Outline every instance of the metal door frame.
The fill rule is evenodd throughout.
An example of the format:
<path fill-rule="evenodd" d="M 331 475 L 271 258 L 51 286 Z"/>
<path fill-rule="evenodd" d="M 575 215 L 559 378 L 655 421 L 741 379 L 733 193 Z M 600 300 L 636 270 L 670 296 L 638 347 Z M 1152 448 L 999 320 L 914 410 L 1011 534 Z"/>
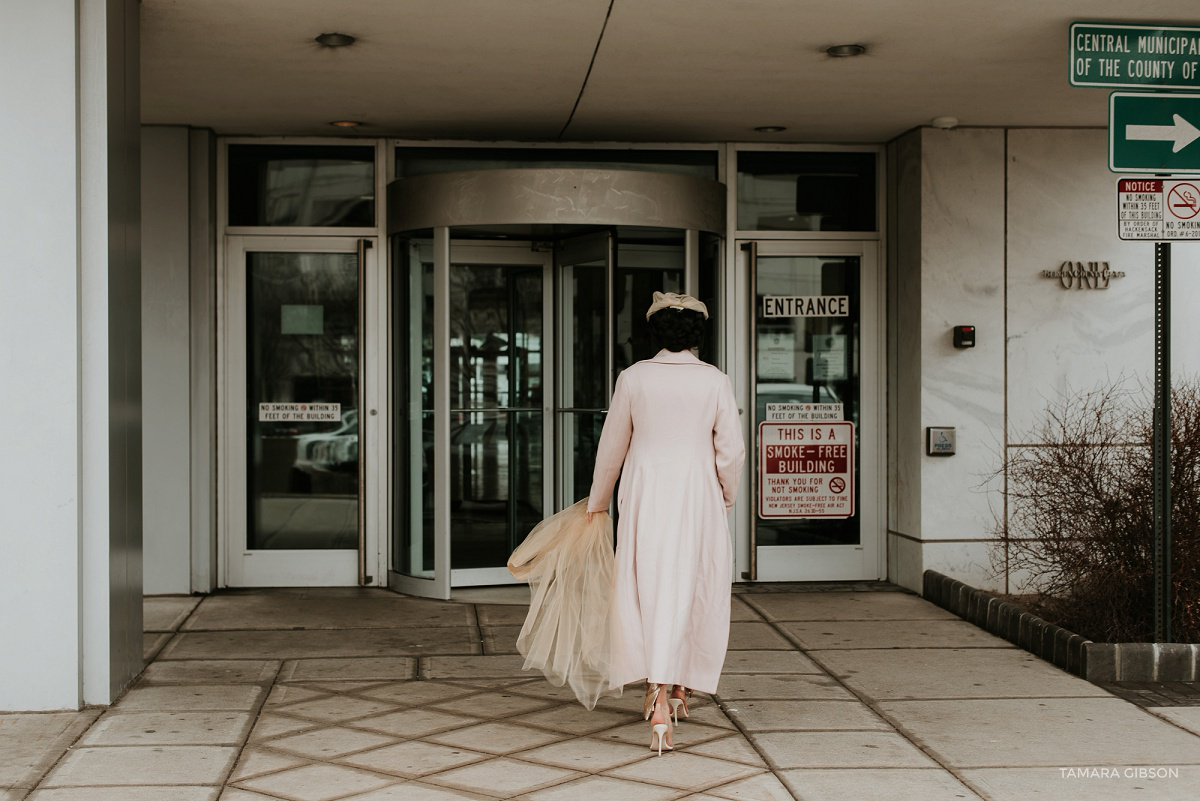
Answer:
<path fill-rule="evenodd" d="M 566 443 L 566 433 L 559 423 L 560 416 L 581 411 L 597 411 L 603 416 L 612 393 L 613 333 L 612 313 L 615 235 L 613 229 L 601 232 L 587 233 L 568 238 L 556 244 L 554 252 L 555 344 L 559 357 L 555 372 L 554 403 L 554 432 L 555 472 L 554 479 L 556 503 L 552 510 L 562 509 L 580 499 L 567 496 L 568 461 L 573 457 Z M 602 252 L 605 263 L 604 334 L 605 408 L 597 410 L 583 409 L 565 405 L 564 400 L 566 385 L 573 377 L 572 352 L 568 345 L 570 338 L 568 334 L 571 318 L 568 313 L 570 299 L 566 295 L 571 273 L 583 254 L 594 255 L 599 257 Z"/>
<path fill-rule="evenodd" d="M 554 322 L 554 277 L 552 252 L 532 250 L 528 242 L 470 241 L 451 242 L 449 227 L 433 229 L 434 337 L 433 343 L 434 475 L 434 567 L 432 579 L 391 572 L 389 586 L 402 593 L 449 600 L 454 587 L 461 587 L 518 583 L 503 566 L 491 568 L 453 569 L 449 498 L 450 472 L 450 383 L 449 376 L 450 346 L 450 266 L 463 260 L 494 265 L 532 266 L 541 264 L 543 281 L 542 308 L 543 349 L 542 354 L 542 430 L 543 508 L 549 513 L 554 501 L 554 422 L 553 417 L 556 349 Z"/>
<path fill-rule="evenodd" d="M 387 371 L 386 337 L 378 336 L 386 309 L 386 276 L 375 237 L 341 236 L 226 236 L 223 265 L 219 273 L 217 357 L 218 371 L 217 425 L 220 456 L 218 463 L 218 586 L 228 587 L 384 585 L 387 573 L 380 531 L 387 500 L 386 415 L 378 415 Z M 247 515 L 246 360 L 246 255 L 251 252 L 320 253 L 353 253 L 359 256 L 359 391 L 363 409 L 359 409 L 359 545 L 358 549 L 250 551 L 245 548 Z"/>
<path fill-rule="evenodd" d="M 886 575 L 886 380 L 884 306 L 886 300 L 880 242 L 871 240 L 739 239 L 736 244 L 737 270 L 745 279 L 738 282 L 740 301 L 735 304 L 744 318 L 738 322 L 735 336 L 742 340 L 734 351 L 748 356 L 737 368 L 737 384 L 747 388 L 743 425 L 747 454 L 743 485 L 746 491 L 739 494 L 742 510 L 736 525 L 739 581 L 815 581 L 884 579 Z M 758 256 L 858 257 L 860 266 L 860 374 L 859 487 L 860 545 L 756 546 L 757 499 L 756 386 L 756 280 Z"/>

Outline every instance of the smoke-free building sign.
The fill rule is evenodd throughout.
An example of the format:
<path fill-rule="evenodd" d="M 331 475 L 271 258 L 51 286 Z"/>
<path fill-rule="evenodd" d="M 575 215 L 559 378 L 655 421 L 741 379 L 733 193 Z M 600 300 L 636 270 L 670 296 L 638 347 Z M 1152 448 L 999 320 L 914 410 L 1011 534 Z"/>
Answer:
<path fill-rule="evenodd" d="M 854 479 L 854 424 L 849 422 L 803 423 L 763 422 L 759 424 L 759 517 L 766 519 L 791 518 L 847 518 L 855 514 Z"/>

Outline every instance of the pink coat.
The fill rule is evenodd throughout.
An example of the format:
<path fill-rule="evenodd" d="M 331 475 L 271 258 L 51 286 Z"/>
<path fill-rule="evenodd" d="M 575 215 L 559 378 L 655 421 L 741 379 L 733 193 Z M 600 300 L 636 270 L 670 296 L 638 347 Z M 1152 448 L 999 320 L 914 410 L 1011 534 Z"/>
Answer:
<path fill-rule="evenodd" d="M 666 684 L 680 684 L 702 692 L 715 692 L 728 644 L 732 571 L 732 548 L 727 515 L 736 497 L 746 452 L 742 428 L 730 379 L 716 367 L 701 361 L 689 351 L 673 352 L 663 349 L 651 359 L 638 362 L 619 374 L 600 442 L 587 510 L 607 510 L 618 474 L 622 477 L 617 502 L 618 516 L 613 621 L 615 640 L 613 686 L 644 680 Z"/>

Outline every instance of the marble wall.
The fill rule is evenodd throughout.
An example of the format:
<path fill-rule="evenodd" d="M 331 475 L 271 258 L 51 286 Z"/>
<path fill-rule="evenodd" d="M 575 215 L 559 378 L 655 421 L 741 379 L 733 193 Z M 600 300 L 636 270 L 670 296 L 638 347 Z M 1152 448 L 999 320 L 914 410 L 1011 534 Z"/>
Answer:
<path fill-rule="evenodd" d="M 996 526 L 997 473 L 1002 463 L 1004 420 L 1004 131 L 993 129 L 934 130 L 921 128 L 896 141 L 890 151 L 894 179 L 889 276 L 889 394 L 890 400 L 889 577 L 896 583 L 919 591 L 924 568 L 935 567 L 977 585 L 992 583 L 986 539 Z M 925 428 L 931 426 L 955 427 L 958 454 L 949 458 L 925 456 Z M 955 349 L 952 330 L 955 325 L 974 325 L 978 335 L 975 349 Z"/>
<path fill-rule="evenodd" d="M 1115 177 L 1107 168 L 1107 133 L 1092 129 L 918 129 L 897 140 L 890 148 L 892 222 L 889 271 L 889 389 L 890 431 L 889 576 L 902 585 L 918 589 L 920 571 L 931 567 L 978 587 L 1017 592 L 1026 587 L 1027 577 L 1008 570 L 992 539 L 1003 510 L 1003 455 L 1023 443 L 1045 418 L 1047 405 L 1067 395 L 1087 391 L 1124 379 L 1152 386 L 1153 245 L 1120 241 L 1116 236 Z M 1200 244 L 1174 244 L 1173 369 L 1177 378 L 1200 372 L 1200 315 L 1190 314 L 1191 299 L 1200 297 Z M 1109 289 L 1068 290 L 1042 274 L 1066 261 L 1104 261 L 1126 277 L 1111 280 Z M 958 455 L 947 458 L 912 456 L 914 434 L 931 425 L 952 425 L 958 432 Z M 951 327 L 957 324 L 975 324 L 979 341 L 973 350 L 955 350 L 951 343 Z"/>

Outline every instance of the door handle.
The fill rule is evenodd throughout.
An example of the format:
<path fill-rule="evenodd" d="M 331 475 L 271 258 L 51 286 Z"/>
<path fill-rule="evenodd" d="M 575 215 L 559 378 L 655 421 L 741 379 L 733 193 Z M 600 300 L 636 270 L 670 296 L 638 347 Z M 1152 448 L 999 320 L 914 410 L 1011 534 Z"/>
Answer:
<path fill-rule="evenodd" d="M 367 415 L 358 413 L 358 501 L 357 506 L 358 528 L 358 585 L 363 586 L 371 583 L 373 579 L 368 572 L 366 525 L 366 456 L 368 440 L 367 435 Z M 358 403 L 359 409 L 363 409 L 366 401 L 365 365 L 366 361 L 365 326 L 367 305 L 365 288 L 367 251 L 372 245 L 371 240 L 363 238 L 357 241 L 358 279 L 357 367 Z"/>

